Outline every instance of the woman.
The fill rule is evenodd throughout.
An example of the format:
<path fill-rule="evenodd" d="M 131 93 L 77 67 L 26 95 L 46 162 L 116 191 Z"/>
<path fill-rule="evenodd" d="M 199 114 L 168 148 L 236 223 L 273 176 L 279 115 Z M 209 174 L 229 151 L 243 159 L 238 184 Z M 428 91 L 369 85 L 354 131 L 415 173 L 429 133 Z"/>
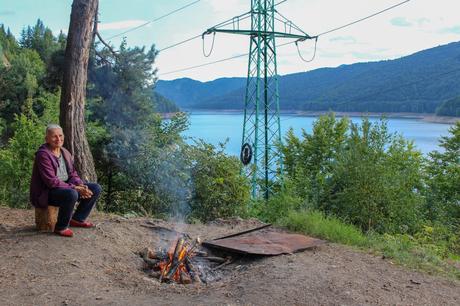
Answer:
<path fill-rule="evenodd" d="M 35 156 L 30 189 L 30 200 L 33 206 L 39 208 L 45 208 L 50 205 L 59 207 L 58 219 L 55 228 L 55 233 L 65 237 L 73 237 L 73 232 L 68 226 L 88 228 L 93 227 L 93 223 L 85 221 L 89 215 L 99 196 L 102 188 L 96 183 L 84 183 L 78 175 L 74 167 L 73 159 L 69 151 L 63 148 L 64 138 L 63 129 L 58 125 L 52 124 L 47 126 L 45 139 L 46 143 L 40 146 Z M 80 202 L 74 213 L 74 209 L 77 201 Z"/>

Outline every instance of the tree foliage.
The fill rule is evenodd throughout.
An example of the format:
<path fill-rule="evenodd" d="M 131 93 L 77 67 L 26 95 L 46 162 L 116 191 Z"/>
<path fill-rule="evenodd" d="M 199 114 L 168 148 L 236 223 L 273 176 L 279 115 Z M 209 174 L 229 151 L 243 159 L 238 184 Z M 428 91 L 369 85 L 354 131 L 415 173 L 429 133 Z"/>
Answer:
<path fill-rule="evenodd" d="M 204 221 L 208 221 L 218 218 L 244 215 L 250 198 L 249 183 L 246 177 L 240 174 L 241 170 L 241 164 L 237 158 L 225 155 L 223 146 L 218 149 L 212 145 L 199 141 L 196 146 L 191 147 L 189 154 L 192 160 L 191 171 L 191 177 L 193 184 L 191 199 L 191 216 Z"/>
<path fill-rule="evenodd" d="M 419 190 L 423 187 L 421 167 L 423 160 L 420 152 L 414 149 L 413 144 L 396 135 L 388 133 L 385 120 L 374 124 L 364 117 L 361 125 L 349 122 L 345 117 L 337 121 L 333 115 L 320 117 L 315 123 L 312 134 L 303 133 L 303 140 L 296 137 L 292 131 L 288 133 L 283 150 L 288 179 L 292 182 L 295 194 L 304 199 L 306 207 L 318 209 L 341 217 L 359 226 L 364 230 L 374 230 L 385 232 L 415 231 L 420 221 L 420 210 L 423 200 Z"/>
<path fill-rule="evenodd" d="M 29 179 L 32 172 L 32 167 L 34 158 L 34 154 L 37 149 L 44 141 L 44 127 L 49 123 L 57 121 L 57 108 L 59 99 L 58 95 L 47 93 L 37 98 L 40 105 L 44 106 L 40 117 L 32 110 L 32 99 L 29 98 L 23 110 L 20 114 L 15 116 L 12 128 L 14 132 L 12 136 L 4 147 L 0 149 L 0 175 L 1 179 L 0 188 L 0 203 L 8 204 L 11 207 L 24 208 L 28 207 L 29 185 Z"/>
<path fill-rule="evenodd" d="M 434 151 L 429 154 L 430 160 L 426 168 L 428 177 L 427 182 L 428 215 L 431 220 L 440 222 L 452 226 L 456 226 L 460 231 L 460 138 L 460 120 L 449 129 L 450 135 L 441 137 L 440 144 L 444 151 Z"/>
<path fill-rule="evenodd" d="M 436 115 L 443 116 L 453 116 L 460 117 L 460 96 L 444 101 L 436 110 Z"/>

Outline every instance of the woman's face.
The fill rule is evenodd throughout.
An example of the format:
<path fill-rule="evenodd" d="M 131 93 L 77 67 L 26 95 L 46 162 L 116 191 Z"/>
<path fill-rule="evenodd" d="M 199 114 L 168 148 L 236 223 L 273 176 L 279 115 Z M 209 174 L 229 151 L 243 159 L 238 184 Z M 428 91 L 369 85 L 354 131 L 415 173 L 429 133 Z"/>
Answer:
<path fill-rule="evenodd" d="M 64 135 L 62 129 L 56 128 L 57 129 L 52 129 L 48 130 L 48 132 L 45 138 L 47 144 L 53 149 L 61 148 L 63 146 L 64 140 Z"/>

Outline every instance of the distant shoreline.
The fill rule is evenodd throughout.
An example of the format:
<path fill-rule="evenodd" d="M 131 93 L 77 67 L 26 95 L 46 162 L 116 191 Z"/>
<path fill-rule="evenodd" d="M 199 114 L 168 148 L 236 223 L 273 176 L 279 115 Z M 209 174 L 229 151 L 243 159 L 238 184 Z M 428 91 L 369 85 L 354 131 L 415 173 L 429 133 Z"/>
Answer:
<path fill-rule="evenodd" d="M 454 124 L 458 121 L 460 121 L 460 117 L 437 116 L 433 114 L 427 113 L 411 113 L 399 112 L 395 113 L 373 112 L 347 112 L 333 111 L 334 114 L 339 117 L 364 117 L 362 116 L 375 117 L 397 118 L 412 119 L 416 119 L 421 120 L 426 122 L 444 124 Z M 330 111 L 282 111 L 279 113 L 286 115 L 294 115 L 308 117 L 314 117 L 324 115 L 330 113 Z M 242 113 L 242 110 L 228 109 L 188 109 L 183 112 L 204 112 L 227 113 Z M 172 115 L 172 113 L 163 114 L 163 117 L 170 118 Z"/>
<path fill-rule="evenodd" d="M 360 117 L 364 116 L 373 117 L 399 118 L 410 119 L 418 119 L 423 121 L 432 123 L 449 124 L 454 124 L 460 120 L 460 117 L 437 116 L 433 114 L 425 113 L 409 113 L 399 112 L 395 113 L 373 112 L 342 112 L 334 111 L 334 115 L 341 117 L 345 116 L 352 117 Z M 309 111 L 300 111 L 294 112 L 302 116 L 318 116 L 323 115 L 329 113 L 328 111 L 315 111 L 317 112 Z"/>

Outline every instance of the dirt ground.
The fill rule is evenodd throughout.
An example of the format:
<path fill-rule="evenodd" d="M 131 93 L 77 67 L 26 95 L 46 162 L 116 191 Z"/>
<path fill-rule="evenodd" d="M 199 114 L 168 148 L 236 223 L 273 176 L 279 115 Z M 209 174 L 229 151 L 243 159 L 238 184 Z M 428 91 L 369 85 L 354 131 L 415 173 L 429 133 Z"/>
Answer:
<path fill-rule="evenodd" d="M 437 305 L 460 305 L 460 283 L 454 281 L 407 270 L 379 257 L 336 244 L 326 244 L 315 249 L 288 255 L 258 258 L 242 257 L 222 269 L 223 277 L 218 281 L 205 285 L 188 285 L 166 284 L 148 276 L 142 269 L 143 263 L 137 252 L 148 246 L 157 247 L 161 237 L 157 231 L 141 226 L 147 219 L 125 219 L 120 217 L 101 214 L 91 216 L 97 227 L 92 229 L 74 229 L 75 236 L 69 239 L 48 233 L 38 233 L 33 226 L 33 210 L 16 210 L 0 207 L 0 305 L 233 305 Z M 199 236 L 206 240 L 222 236 L 261 225 L 255 220 L 222 220 L 206 225 L 187 225 L 181 230 L 193 237 Z M 163 226 L 172 228 L 173 224 L 162 222 Z"/>

